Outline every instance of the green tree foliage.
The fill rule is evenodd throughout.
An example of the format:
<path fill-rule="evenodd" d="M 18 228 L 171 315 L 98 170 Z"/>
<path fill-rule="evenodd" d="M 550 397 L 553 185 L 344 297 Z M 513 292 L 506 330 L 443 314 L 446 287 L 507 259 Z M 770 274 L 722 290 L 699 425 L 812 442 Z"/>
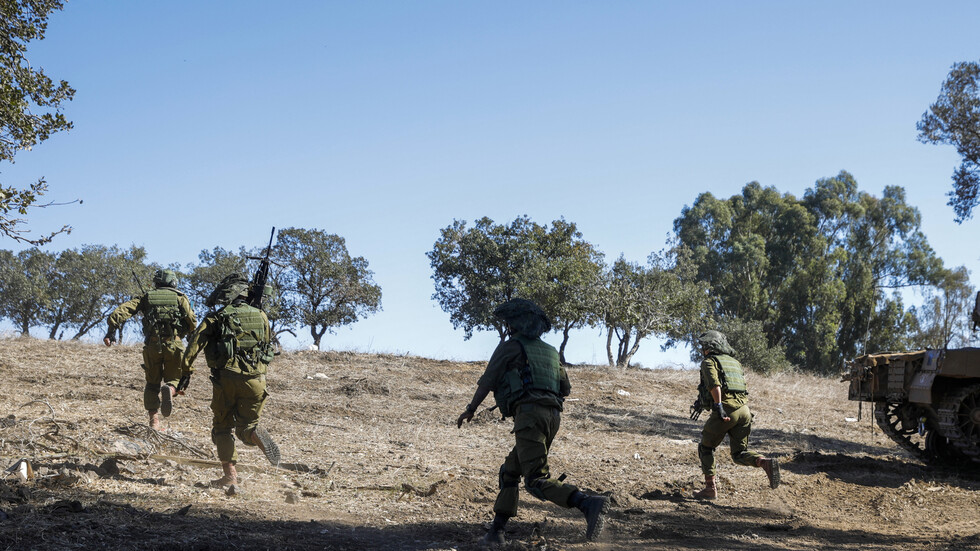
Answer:
<path fill-rule="evenodd" d="M 916 330 L 915 316 L 902 305 L 900 288 L 935 284 L 942 265 L 920 230 L 919 211 L 906 203 L 903 189 L 888 186 L 880 198 L 859 191 L 852 175 L 842 172 L 835 177 L 819 180 L 801 199 L 755 183 L 746 184 L 741 194 L 721 200 L 705 192 L 690 207 L 685 207 L 673 224 L 678 243 L 691 249 L 699 278 L 711 285 L 713 318 L 760 322 L 770 348 L 785 346 L 787 358 L 794 364 L 811 371 L 835 372 L 843 359 L 861 352 L 909 347 Z"/>
<path fill-rule="evenodd" d="M 506 330 L 502 322 L 492 315 L 495 307 L 512 298 L 526 298 L 539 304 L 551 317 L 556 329 L 561 330 L 563 335 L 560 353 L 563 362 L 569 333 L 572 329 L 601 322 L 597 301 L 602 288 L 602 254 L 583 239 L 575 224 L 561 220 L 553 221 L 550 227 L 537 224 L 524 215 L 507 224 L 497 224 L 485 217 L 476 221 L 472 228 L 468 228 L 465 221 L 458 221 L 443 229 L 432 250 L 426 254 L 431 263 L 436 290 L 433 297 L 450 316 L 453 326 L 464 330 L 464 338 L 469 339 L 475 330 L 496 330 L 501 340 L 506 339 Z"/>
<path fill-rule="evenodd" d="M 198 319 L 202 319 L 207 314 L 206 299 L 224 277 L 234 272 L 242 273 L 250 279 L 256 270 L 259 262 L 253 258 L 264 255 L 264 248 L 260 247 L 250 250 L 241 246 L 237 254 L 217 246 L 211 250 L 203 250 L 198 254 L 199 264 L 191 264 L 186 267 L 186 284 Z M 293 297 L 286 290 L 283 267 L 273 265 L 270 270 L 268 283 L 274 288 L 273 296 L 263 301 L 263 309 L 268 315 L 273 335 L 277 336 L 286 332 L 296 335 L 291 326 L 297 322 Z"/>
<path fill-rule="evenodd" d="M 0 317 L 10 320 L 24 336 L 29 336 L 31 327 L 43 323 L 52 300 L 50 283 L 55 275 L 55 255 L 33 248 L 15 253 L 5 250 L 0 250 L 0 295 Z"/>
<path fill-rule="evenodd" d="M 187 290 L 188 297 L 193 305 L 198 319 L 203 319 L 208 312 L 204 302 L 222 279 L 229 274 L 237 272 L 249 276 L 247 269 L 247 260 L 248 252 L 243 246 L 238 253 L 226 250 L 220 247 L 216 247 L 211 250 L 203 250 L 198 254 L 199 264 L 188 264 L 184 269 L 183 287 Z"/>
<path fill-rule="evenodd" d="M 17 152 L 27 150 L 49 138 L 52 134 L 70 129 L 72 125 L 61 112 L 62 105 L 71 100 L 75 92 L 64 80 L 56 83 L 41 70 L 34 68 L 26 56 L 28 44 L 33 40 L 43 40 L 47 25 L 48 15 L 63 8 L 62 0 L 0 0 L 0 161 L 12 162 Z M 9 185 L 0 185 L 0 233 L 18 241 L 39 245 L 48 242 L 57 234 L 71 231 L 67 225 L 47 235 L 32 239 L 24 235 L 29 232 L 21 227 L 30 208 L 49 206 L 38 202 L 47 190 L 47 183 L 41 179 L 25 188 L 20 189 Z"/>
<path fill-rule="evenodd" d="M 380 310 L 381 288 L 374 283 L 366 260 L 362 257 L 351 257 L 342 237 L 314 229 L 287 228 L 279 231 L 273 253 L 275 261 L 285 267 L 282 282 L 287 292 L 293 295 L 292 305 L 295 309 L 300 323 L 309 328 L 315 346 L 319 347 L 323 335 L 334 328 L 350 324 L 365 316 Z"/>
<path fill-rule="evenodd" d="M 762 327 L 762 323 L 758 321 L 724 318 L 717 323 L 717 329 L 726 335 L 728 342 L 736 352 L 735 356 L 745 368 L 763 374 L 771 374 L 792 369 L 792 364 L 786 359 L 785 348 L 782 344 L 771 346 Z"/>
<path fill-rule="evenodd" d="M 544 263 L 544 273 L 541 279 L 531 282 L 531 294 L 537 298 L 539 304 L 550 316 L 556 330 L 562 331 L 562 339 L 559 349 L 559 360 L 566 365 L 565 350 L 572 330 L 601 323 L 600 300 L 603 287 L 603 256 L 594 246 L 583 239 L 575 224 L 562 220 L 553 221 L 550 228 L 544 227 L 534 233 L 538 240 L 536 251 Z"/>
<path fill-rule="evenodd" d="M 940 281 L 936 287 L 927 289 L 922 306 L 916 309 L 919 331 L 916 340 L 919 346 L 937 349 L 962 347 L 969 346 L 973 340 L 971 314 L 974 304 L 975 289 L 969 282 L 969 274 L 965 267 L 960 267 L 950 270 L 944 270 Z"/>
<path fill-rule="evenodd" d="M 44 320 L 49 328 L 49 339 L 61 338 L 62 331 L 67 328 L 73 330 L 72 340 L 77 340 L 101 323 L 115 307 L 137 293 L 137 288 L 132 276 L 133 271 L 146 272 L 145 265 L 146 251 L 141 247 L 132 247 L 126 252 L 114 246 L 86 245 L 79 249 L 65 250 L 58 254 L 54 267 L 54 274 L 50 284 L 51 301 Z"/>
<path fill-rule="evenodd" d="M 678 249 L 665 256 L 651 254 L 646 267 L 621 258 L 614 262 L 606 276 L 606 288 L 602 296 L 603 318 L 607 333 L 607 357 L 610 365 L 628 367 L 642 340 L 652 335 L 667 337 L 666 347 L 697 332 L 708 305 L 708 286 L 703 282 L 697 281 L 695 265 L 690 261 L 689 251 Z M 616 347 L 615 355 L 613 351 L 614 338 Z"/>
<path fill-rule="evenodd" d="M 923 115 L 917 126 L 919 132 L 918 139 L 924 143 L 945 144 L 954 145 L 962 159 L 960 166 L 953 172 L 953 190 L 948 193 L 949 199 L 948 203 L 954 210 L 958 224 L 972 217 L 973 208 L 980 202 L 980 130 L 980 62 L 960 62 L 955 63 L 942 86 L 938 99 Z"/>

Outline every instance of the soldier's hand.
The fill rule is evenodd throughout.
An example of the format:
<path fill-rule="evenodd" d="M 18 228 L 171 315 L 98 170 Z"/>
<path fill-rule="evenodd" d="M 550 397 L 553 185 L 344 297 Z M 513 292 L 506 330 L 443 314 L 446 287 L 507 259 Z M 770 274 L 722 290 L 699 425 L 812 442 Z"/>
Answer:
<path fill-rule="evenodd" d="M 723 404 L 717 402 L 714 406 L 714 411 L 717 412 L 723 421 L 727 422 L 731 420 L 731 418 L 727 416 L 727 414 L 724 409 Z"/>
<path fill-rule="evenodd" d="M 474 416 L 475 410 L 469 403 L 465 410 L 457 419 L 457 428 L 461 428 L 463 422 L 470 422 Z"/>
<path fill-rule="evenodd" d="M 105 346 L 110 347 L 112 343 L 116 342 L 115 338 L 114 333 L 107 333 L 104 338 L 103 341 L 105 345 Z"/>
<path fill-rule="evenodd" d="M 180 379 L 176 388 L 176 393 L 179 395 L 184 394 L 184 391 L 188 388 L 189 384 L 190 378 L 191 377 L 189 373 L 185 373 Z"/>

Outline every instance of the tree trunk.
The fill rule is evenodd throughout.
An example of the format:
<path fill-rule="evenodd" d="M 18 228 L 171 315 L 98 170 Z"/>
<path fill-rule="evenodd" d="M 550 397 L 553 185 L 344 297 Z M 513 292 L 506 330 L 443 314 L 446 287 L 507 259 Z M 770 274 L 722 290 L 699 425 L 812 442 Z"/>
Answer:
<path fill-rule="evenodd" d="M 313 343 L 315 347 L 319 350 L 322 337 L 328 328 L 324 327 L 321 330 L 317 331 L 316 326 L 310 326 L 310 333 L 313 339 Z"/>
<path fill-rule="evenodd" d="M 569 338 L 570 325 L 565 324 L 563 331 L 563 339 L 560 346 L 559 351 L 559 358 L 561 365 L 568 365 L 568 361 L 567 363 L 564 352 Z"/>
<path fill-rule="evenodd" d="M 627 329 L 624 332 L 623 336 L 619 338 L 619 343 L 617 353 L 617 367 L 628 367 L 629 356 L 627 352 L 631 338 L 631 331 Z"/>
<path fill-rule="evenodd" d="M 612 351 L 613 328 L 607 325 L 606 329 L 607 331 L 607 338 L 606 347 L 608 363 L 609 366 L 615 366 Z"/>

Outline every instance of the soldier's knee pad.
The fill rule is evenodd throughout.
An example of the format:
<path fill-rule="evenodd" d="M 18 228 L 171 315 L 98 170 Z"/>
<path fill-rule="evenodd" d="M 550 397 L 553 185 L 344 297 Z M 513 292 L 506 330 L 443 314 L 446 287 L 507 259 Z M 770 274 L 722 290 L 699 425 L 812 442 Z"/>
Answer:
<path fill-rule="evenodd" d="M 526 480 L 525 481 L 525 487 L 528 492 L 529 493 L 540 500 L 546 500 L 542 486 L 550 477 L 545 476 Z"/>
<path fill-rule="evenodd" d="M 501 467 L 498 474 L 498 483 L 499 489 L 511 488 L 515 488 L 519 486 L 519 478 L 515 478 L 508 474 L 503 465 Z"/>
<path fill-rule="evenodd" d="M 713 456 L 714 448 L 710 448 L 699 444 L 697 451 L 699 459 L 704 457 Z"/>

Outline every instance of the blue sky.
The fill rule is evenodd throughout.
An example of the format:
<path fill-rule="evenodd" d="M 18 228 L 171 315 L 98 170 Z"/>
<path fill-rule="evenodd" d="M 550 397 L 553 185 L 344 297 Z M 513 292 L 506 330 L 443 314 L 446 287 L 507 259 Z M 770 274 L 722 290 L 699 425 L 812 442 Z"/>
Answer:
<path fill-rule="evenodd" d="M 936 97 L 952 63 L 980 58 L 976 34 L 980 2 L 517 2 L 325 2 L 189 1 L 135 2 L 70 2 L 51 18 L 47 38 L 30 48 L 31 63 L 72 84 L 78 93 L 64 111 L 76 125 L 0 168 L 4 183 L 22 186 L 43 175 L 51 185 L 50 200 L 84 199 L 84 204 L 36 211 L 29 226 L 40 233 L 69 222 L 75 230 L 48 246 L 55 250 L 91 244 L 142 245 L 155 263 L 195 263 L 201 249 L 262 245 L 273 226 L 315 228 L 344 237 L 352 255 L 366 257 L 383 292 L 383 311 L 324 339 L 325 348 L 467 360 L 487 359 L 497 339 L 485 332 L 466 342 L 435 302 L 426 253 L 451 221 L 489 217 L 503 224 L 525 213 L 541 225 L 564 216 L 607 256 L 640 261 L 663 247 L 677 215 L 703 191 L 728 198 L 752 180 L 799 196 L 818 179 L 848 170 L 863 190 L 878 195 L 888 185 L 904 186 L 909 202 L 919 207 L 928 240 L 949 266 L 965 265 L 975 277 L 980 267 L 976 219 L 957 226 L 945 198 L 958 157 L 952 147 L 917 143 L 915 124 Z M 605 336 L 589 329 L 573 336 L 567 355 L 571 362 L 603 363 Z M 660 351 L 656 340 L 644 342 L 635 360 L 646 366 L 689 362 L 687 350 Z M 0 248 L 20 248 L 5 239 Z"/>

